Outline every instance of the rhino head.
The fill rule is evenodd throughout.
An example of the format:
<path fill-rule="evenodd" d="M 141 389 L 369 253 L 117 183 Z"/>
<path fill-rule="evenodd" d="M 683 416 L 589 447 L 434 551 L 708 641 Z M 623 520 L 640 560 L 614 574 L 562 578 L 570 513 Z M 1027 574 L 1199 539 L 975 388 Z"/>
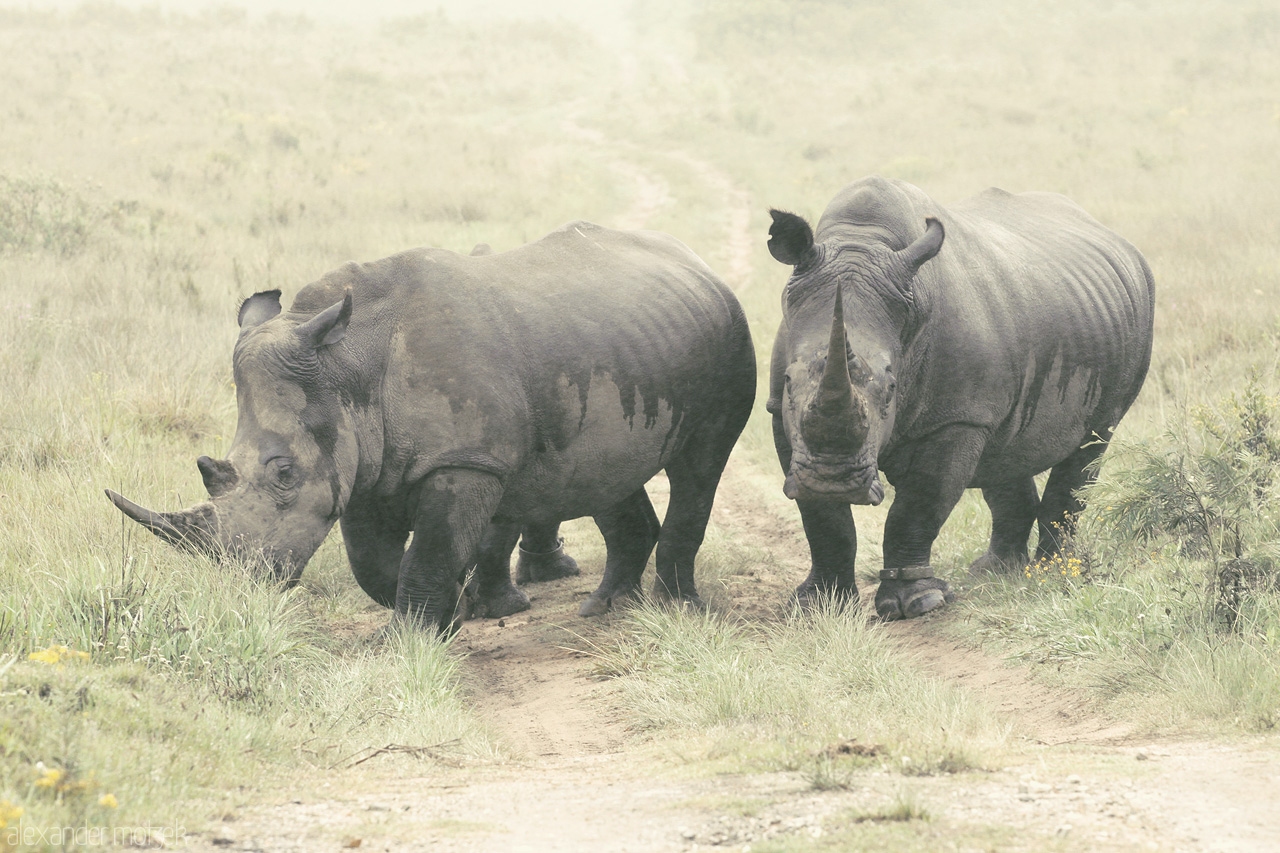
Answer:
<path fill-rule="evenodd" d="M 772 210 L 769 249 L 775 260 L 794 266 L 783 296 L 782 346 L 774 354 L 775 389 L 781 380 L 781 395 L 770 401 L 780 417 L 792 455 L 783 490 L 789 498 L 878 505 L 885 495 L 878 471 L 878 455 L 892 434 L 898 399 L 896 377 L 911 316 L 913 278 L 920 267 L 940 250 L 945 232 L 937 219 L 926 219 L 926 233 L 896 252 L 882 242 L 836 237 L 816 244 L 809 224 L 798 215 Z"/>
<path fill-rule="evenodd" d="M 237 428 L 228 457 L 219 461 L 203 455 L 196 462 L 211 500 L 178 512 L 153 512 L 108 489 L 106 494 L 123 513 L 168 542 L 189 551 L 266 563 L 276 579 L 292 585 L 341 513 L 354 483 L 358 454 L 353 423 L 325 367 L 326 350 L 343 339 L 353 310 L 350 290 L 341 301 L 307 320 L 281 314 L 280 290 L 257 293 L 242 304 L 238 317 L 241 332 L 232 358 L 238 409 Z"/>

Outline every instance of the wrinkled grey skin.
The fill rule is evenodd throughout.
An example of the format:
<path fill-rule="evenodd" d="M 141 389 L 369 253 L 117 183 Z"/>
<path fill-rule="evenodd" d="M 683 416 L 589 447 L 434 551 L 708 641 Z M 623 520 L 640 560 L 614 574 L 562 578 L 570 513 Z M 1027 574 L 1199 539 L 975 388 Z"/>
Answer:
<path fill-rule="evenodd" d="M 256 294 L 243 304 L 233 362 L 239 415 L 229 458 L 198 462 L 212 500 L 184 512 L 154 514 L 109 491 L 118 507 L 163 538 L 191 549 L 261 555 L 282 579 L 294 579 L 338 519 L 353 572 L 364 590 L 405 619 L 446 632 L 457 626 L 462 573 L 474 564 L 478 612 L 500 611 L 522 596 L 511 584 L 506 562 L 521 528 L 554 536 L 559 521 L 591 514 L 603 532 L 608 552 L 603 580 L 583 610 L 594 613 L 635 590 L 649 554 L 657 544 L 656 596 L 699 603 L 692 573 L 721 472 L 752 405 L 755 382 L 753 347 L 742 310 L 731 293 L 697 257 L 674 238 L 655 232 L 622 232 L 574 222 L 529 245 L 501 254 L 464 256 L 437 249 L 413 250 L 368 264 L 349 264 L 301 290 L 288 312 L 281 313 L 278 290 Z M 642 486 L 664 468 L 672 486 L 668 514 L 661 526 Z"/>
<path fill-rule="evenodd" d="M 1103 453 L 1114 429 L 1137 395 L 1150 362 L 1154 280 L 1139 251 L 1059 194 L 988 191 L 944 209 L 912 185 L 870 176 L 846 187 L 831 202 L 814 232 L 800 216 L 774 211 L 769 247 L 775 258 L 794 267 L 783 296 L 783 318 L 773 351 L 769 402 L 777 451 L 786 476 L 784 490 L 800 509 L 812 556 L 812 572 L 796 591 L 802 602 L 822 591 L 855 598 L 856 533 L 849 504 L 878 504 L 884 496 L 879 470 L 896 489 L 883 535 L 883 567 L 876 608 L 886 620 L 916 616 L 952 600 L 951 591 L 930 569 L 931 548 L 939 529 L 966 488 L 981 488 L 993 517 L 990 547 L 973 569 L 1008 569 L 1026 566 L 1031 526 L 1039 524 L 1038 558 L 1056 553 L 1083 506 L 1075 492 L 1093 477 L 1089 466 Z M 1052 470 L 1043 495 L 1038 495 L 1033 476 Z"/>
<path fill-rule="evenodd" d="M 564 551 L 562 539 L 559 535 L 559 522 L 539 524 L 529 524 L 518 530 L 510 524 L 486 533 L 488 546 L 481 548 L 472 583 L 468 589 L 469 615 L 493 618 L 499 618 L 529 609 L 531 605 L 527 596 L 509 584 L 511 550 L 519 536 L 519 556 L 517 564 L 517 582 L 521 584 L 546 581 L 579 575 L 580 570 L 575 560 Z M 609 608 L 610 601 L 593 598 L 584 603 L 582 615 L 593 615 Z M 472 257 L 494 254 L 488 243 L 478 243 L 471 252 Z M 482 586 L 494 592 L 482 594 Z M 504 543 L 510 541 L 512 546 L 504 549 Z"/>

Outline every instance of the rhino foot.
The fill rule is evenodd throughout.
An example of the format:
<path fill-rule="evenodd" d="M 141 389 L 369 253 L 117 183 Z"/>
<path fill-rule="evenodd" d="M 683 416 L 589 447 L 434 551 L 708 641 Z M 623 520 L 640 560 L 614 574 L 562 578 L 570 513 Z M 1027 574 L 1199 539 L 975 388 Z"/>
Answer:
<path fill-rule="evenodd" d="M 530 609 L 531 605 L 529 598 L 521 591 L 513 586 L 508 586 L 492 594 L 472 599 L 469 603 L 469 618 L 488 618 L 493 619 L 500 618 Z"/>
<path fill-rule="evenodd" d="M 1000 556 L 989 550 L 972 563 L 969 568 L 969 572 L 973 574 L 989 573 L 1004 574 L 1019 571 L 1025 568 L 1029 562 L 1026 554 L 1016 555 L 1011 554 Z"/>
<path fill-rule="evenodd" d="M 659 580 L 655 580 L 652 592 L 652 596 L 655 601 L 664 604 L 674 604 L 680 606 L 687 606 L 699 611 L 704 611 L 708 608 L 706 604 L 695 591 L 686 593 L 673 593 Z"/>
<path fill-rule="evenodd" d="M 575 560 L 564 551 L 562 539 L 554 551 L 539 553 L 527 551 L 521 546 L 518 550 L 519 554 L 516 570 L 517 583 L 521 584 L 547 581 L 580 575 L 580 570 Z"/>
<path fill-rule="evenodd" d="M 931 577 L 917 580 L 882 580 L 876 594 L 875 603 L 877 613 L 885 622 L 917 617 L 954 601 L 955 595 L 945 580 Z"/>
<path fill-rule="evenodd" d="M 843 604 L 858 601 L 859 593 L 855 585 L 837 585 L 829 586 L 806 582 L 798 586 L 793 593 L 793 603 L 803 611 L 808 611 L 832 602 Z"/>
<path fill-rule="evenodd" d="M 582 604 L 579 609 L 579 617 L 589 617 L 603 615 L 613 608 L 615 604 L 620 604 L 636 595 L 638 588 L 634 586 L 628 586 L 611 592 L 598 589 L 589 596 Z"/>

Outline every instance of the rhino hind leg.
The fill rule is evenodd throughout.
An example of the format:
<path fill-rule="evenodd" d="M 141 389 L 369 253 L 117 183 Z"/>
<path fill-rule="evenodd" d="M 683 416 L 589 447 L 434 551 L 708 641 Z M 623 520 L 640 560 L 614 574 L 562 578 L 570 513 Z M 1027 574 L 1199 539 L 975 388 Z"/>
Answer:
<path fill-rule="evenodd" d="M 616 601 L 633 595 L 638 591 L 645 566 L 658 540 L 660 527 L 656 514 L 645 490 L 640 488 L 615 506 L 593 517 L 605 541 L 607 553 L 604 575 L 599 586 L 581 605 L 579 615 L 587 617 L 606 613 Z"/>
<path fill-rule="evenodd" d="M 1096 461 L 1105 450 L 1112 433 L 1107 430 L 1095 434 L 1093 440 L 1053 467 L 1042 497 L 1038 514 L 1038 542 L 1036 552 L 1036 560 L 1049 558 L 1060 552 L 1074 534 L 1077 518 L 1084 508 L 1084 503 L 1078 496 L 1078 490 L 1096 479 Z"/>
<path fill-rule="evenodd" d="M 491 522 L 485 532 L 476 553 L 475 568 L 472 579 L 467 589 L 468 617 L 491 618 L 500 618 L 529 609 L 531 605 L 527 596 L 512 584 L 510 574 L 510 557 L 521 531 L 519 524 Z"/>
<path fill-rule="evenodd" d="M 704 539 L 718 485 L 731 451 L 750 413 L 751 393 L 742 396 L 748 403 L 742 410 L 732 409 L 706 422 L 688 440 L 684 448 L 666 467 L 670 488 L 670 499 L 658 540 L 653 595 L 656 600 L 676 602 L 699 608 L 706 607 L 695 586 L 695 559 Z M 739 377 L 739 381 L 754 383 L 754 377 Z"/>
<path fill-rule="evenodd" d="M 1040 501 L 1034 478 L 1027 476 L 1013 481 L 982 489 L 982 493 L 992 515 L 992 531 L 988 550 L 969 567 L 972 573 L 1021 571 L 1028 563 L 1028 540 L 1040 506 Z"/>
<path fill-rule="evenodd" d="M 559 535 L 559 523 L 545 524 L 528 524 L 522 530 L 519 546 L 516 573 L 517 584 L 542 582 L 580 575 L 580 570 L 575 560 L 564 551 L 563 539 Z"/>

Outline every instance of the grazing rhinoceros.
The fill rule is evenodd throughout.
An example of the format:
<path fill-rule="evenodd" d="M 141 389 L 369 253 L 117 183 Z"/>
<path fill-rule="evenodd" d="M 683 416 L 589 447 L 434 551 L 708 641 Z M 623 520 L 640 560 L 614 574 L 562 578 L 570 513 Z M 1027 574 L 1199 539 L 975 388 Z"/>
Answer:
<path fill-rule="evenodd" d="M 1010 194 L 995 188 L 945 209 L 912 185 L 871 176 L 845 187 L 828 206 L 814 232 L 802 217 L 774 210 L 769 245 L 775 259 L 795 267 L 783 294 L 783 318 L 772 356 L 769 402 L 777 451 L 786 475 L 784 493 L 797 502 L 810 546 L 813 570 L 796 592 L 802 602 L 819 590 L 854 597 L 856 536 L 849 504 L 878 504 L 885 495 L 877 472 L 882 470 L 897 491 L 886 522 L 876 610 L 885 619 L 917 616 L 953 599 L 949 588 L 930 568 L 932 542 L 965 488 L 981 488 L 992 515 L 991 544 L 974 569 L 1025 567 L 1031 525 L 1039 522 L 1038 558 L 1055 553 L 1083 507 L 1075 491 L 1092 478 L 1092 467 L 1143 384 L 1152 346 L 1153 279 L 1138 250 L 1058 194 Z M 1033 476 L 1052 468 L 1043 496 L 1038 495 Z"/>
<path fill-rule="evenodd" d="M 608 553 L 603 580 L 582 611 L 592 613 L 634 590 L 656 541 L 656 596 L 698 602 L 693 569 L 722 469 L 751 409 L 755 386 L 754 351 L 742 309 L 728 288 L 684 245 L 663 233 L 617 231 L 575 222 L 523 247 L 500 254 L 464 256 L 437 249 L 416 249 L 368 264 L 349 264 L 301 290 L 289 311 L 282 314 L 278 291 L 259 292 L 242 304 L 233 362 L 239 415 L 229 458 L 197 460 L 212 500 L 182 512 L 154 514 L 109 491 L 116 506 L 162 538 L 198 550 L 262 555 L 280 578 L 293 580 L 339 518 L 353 573 L 364 590 L 403 617 L 446 631 L 457 623 L 460 576 L 476 564 L 481 612 L 500 612 L 525 598 L 511 583 L 506 563 L 522 524 L 553 537 L 558 521 L 591 514 L 604 535 Z M 660 527 L 643 485 L 664 468 L 672 487 L 668 512 Z"/>

